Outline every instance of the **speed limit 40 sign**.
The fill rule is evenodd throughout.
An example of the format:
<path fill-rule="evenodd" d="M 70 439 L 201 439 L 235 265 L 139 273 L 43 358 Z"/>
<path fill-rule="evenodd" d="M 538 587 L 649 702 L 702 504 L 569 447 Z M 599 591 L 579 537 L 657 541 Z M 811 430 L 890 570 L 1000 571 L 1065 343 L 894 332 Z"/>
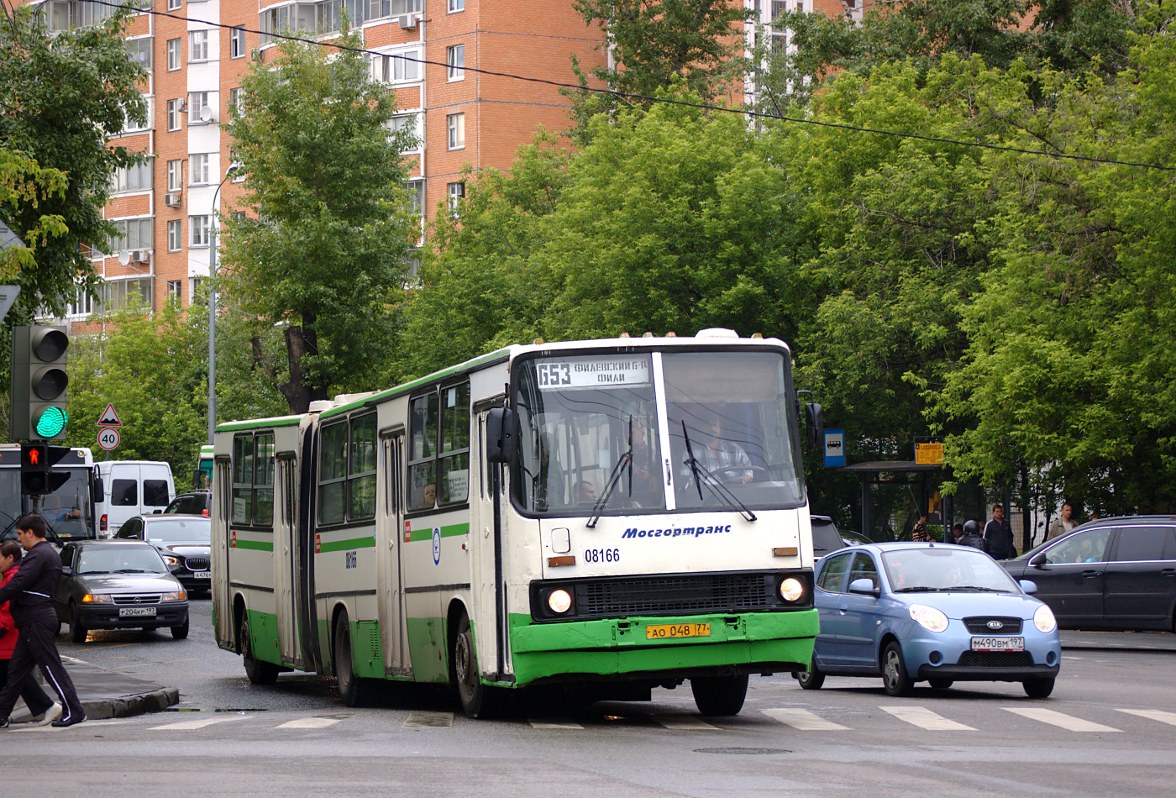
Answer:
<path fill-rule="evenodd" d="M 110 451 L 115 449 L 119 446 L 120 440 L 120 434 L 118 429 L 114 427 L 104 427 L 99 432 L 97 438 L 98 445 L 104 450 Z"/>

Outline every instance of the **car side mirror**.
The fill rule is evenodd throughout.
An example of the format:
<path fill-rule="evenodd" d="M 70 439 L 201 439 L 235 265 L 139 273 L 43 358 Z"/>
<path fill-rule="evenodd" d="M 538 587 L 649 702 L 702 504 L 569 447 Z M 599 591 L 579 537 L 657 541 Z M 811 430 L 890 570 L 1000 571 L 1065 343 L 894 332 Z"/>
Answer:
<path fill-rule="evenodd" d="M 61 572 L 62 576 L 67 576 L 72 575 L 72 570 L 73 572 L 72 566 L 62 565 Z"/>
<path fill-rule="evenodd" d="M 1025 594 L 1034 594 L 1038 592 L 1038 586 L 1034 581 L 1022 579 L 1017 581 Z"/>
<path fill-rule="evenodd" d="M 875 585 L 874 581 L 868 578 L 859 578 L 851 582 L 848 589 L 850 593 L 856 594 L 876 596 L 880 594 L 879 588 Z"/>
<path fill-rule="evenodd" d="M 1040 568 L 1048 564 L 1048 560 L 1045 552 L 1041 552 L 1030 559 L 1028 564 L 1032 567 Z"/>

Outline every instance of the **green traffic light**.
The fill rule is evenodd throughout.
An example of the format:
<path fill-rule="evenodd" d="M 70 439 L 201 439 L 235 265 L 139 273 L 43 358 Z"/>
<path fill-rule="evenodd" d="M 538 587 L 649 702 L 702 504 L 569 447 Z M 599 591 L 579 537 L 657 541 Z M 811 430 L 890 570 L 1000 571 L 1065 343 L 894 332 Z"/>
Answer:
<path fill-rule="evenodd" d="M 68 415 L 63 408 L 49 406 L 36 422 L 35 429 L 38 436 L 43 439 L 50 439 L 59 435 L 64 431 L 68 421 Z"/>

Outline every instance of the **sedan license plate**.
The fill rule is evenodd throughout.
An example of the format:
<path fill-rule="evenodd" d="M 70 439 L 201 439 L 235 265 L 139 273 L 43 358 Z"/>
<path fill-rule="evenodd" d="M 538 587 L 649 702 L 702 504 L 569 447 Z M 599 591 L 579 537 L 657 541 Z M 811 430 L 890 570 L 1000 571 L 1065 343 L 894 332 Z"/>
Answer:
<path fill-rule="evenodd" d="M 646 639 L 672 639 L 698 637 L 709 637 L 711 633 L 710 623 L 680 623 L 676 624 L 652 624 L 646 626 Z"/>
<path fill-rule="evenodd" d="M 972 637 L 971 642 L 971 650 L 988 652 L 999 651 L 1024 651 L 1024 637 Z"/>
<path fill-rule="evenodd" d="M 211 579 L 211 571 L 196 571 L 192 573 L 193 578 L 200 579 Z"/>
<path fill-rule="evenodd" d="M 132 617 L 156 617 L 156 607 L 150 606 L 148 607 L 119 607 L 119 617 L 123 618 Z"/>

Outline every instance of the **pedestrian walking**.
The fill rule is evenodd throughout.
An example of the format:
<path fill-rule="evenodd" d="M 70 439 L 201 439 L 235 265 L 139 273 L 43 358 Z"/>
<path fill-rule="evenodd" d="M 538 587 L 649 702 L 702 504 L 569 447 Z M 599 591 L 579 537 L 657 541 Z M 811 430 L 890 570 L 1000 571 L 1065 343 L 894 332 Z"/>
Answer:
<path fill-rule="evenodd" d="M 25 552 L 20 570 L 0 588 L 0 603 L 9 602 L 19 635 L 8 669 L 8 682 L 0 692 L 0 729 L 10 725 L 9 718 L 25 677 L 30 674 L 34 666 L 40 666 L 47 682 L 60 697 L 64 715 L 50 724 L 54 727 L 68 727 L 87 720 L 71 679 L 62 664 L 55 641 L 59 624 L 52 603 L 61 572 L 60 556 L 45 539 L 48 529 L 45 519 L 35 513 L 19 518 L 15 525 L 19 541 Z"/>
<path fill-rule="evenodd" d="M 61 705 L 51 700 L 30 672 L 21 683 L 20 694 L 37 725 L 45 725 L 61 717 L 62 711 Z M 4 602 L 0 607 L 0 692 L 7 685 L 9 664 L 19 638 L 19 631 L 10 610 L 9 602 Z M 19 570 L 19 565 L 23 552 L 20 544 L 13 540 L 7 540 L 0 544 L 0 586 L 6 585 Z"/>
<path fill-rule="evenodd" d="M 1062 504 L 1060 515 L 1051 524 L 1047 532 L 1046 540 L 1050 540 L 1060 536 L 1072 530 L 1076 525 L 1072 519 L 1073 511 L 1073 506 L 1069 501 Z"/>
<path fill-rule="evenodd" d="M 1000 560 L 1008 559 L 1016 556 L 1011 528 L 1004 518 L 1003 506 L 995 503 L 992 508 L 992 519 L 986 524 L 982 535 L 985 545 L 985 549 L 993 559 Z"/>

